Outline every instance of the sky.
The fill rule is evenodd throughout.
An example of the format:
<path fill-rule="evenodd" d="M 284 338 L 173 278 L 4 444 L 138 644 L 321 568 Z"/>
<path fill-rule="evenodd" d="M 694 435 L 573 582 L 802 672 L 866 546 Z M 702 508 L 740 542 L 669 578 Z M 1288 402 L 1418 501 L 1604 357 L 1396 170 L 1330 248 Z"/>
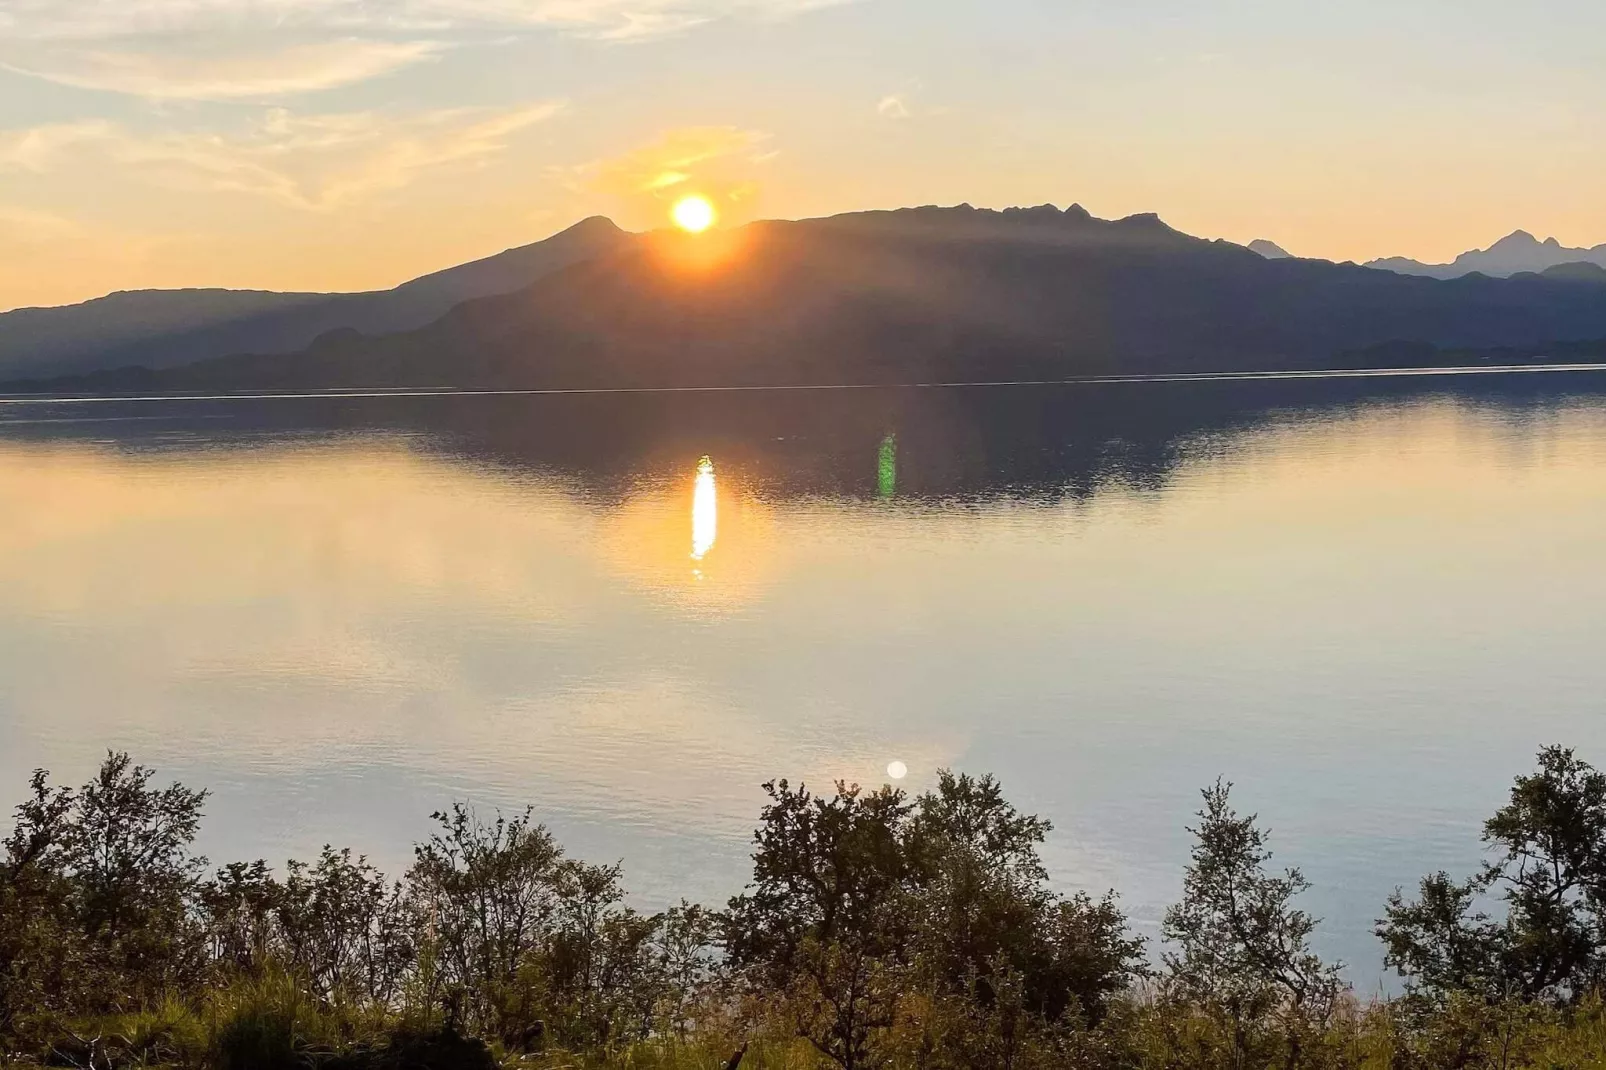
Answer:
<path fill-rule="evenodd" d="M 325 291 L 376 288 L 546 236 L 585 216 L 604 213 L 631 230 L 663 225 L 675 199 L 696 192 L 716 201 L 724 223 L 930 203 L 990 206 L 1079 203 L 1104 218 L 1152 210 L 1185 232 L 1242 242 L 1268 237 L 1298 255 L 1360 260 L 1395 254 L 1440 262 L 1520 228 L 1576 246 L 1606 242 L 1606 5 L 1596 0 L 900 0 L 0 0 L 0 309 L 80 300 L 123 288 L 197 286 Z"/>

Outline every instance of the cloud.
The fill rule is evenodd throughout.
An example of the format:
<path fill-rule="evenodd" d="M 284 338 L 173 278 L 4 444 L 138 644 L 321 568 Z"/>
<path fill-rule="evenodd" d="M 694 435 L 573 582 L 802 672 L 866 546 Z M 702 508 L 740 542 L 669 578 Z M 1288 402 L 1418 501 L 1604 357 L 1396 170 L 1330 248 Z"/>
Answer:
<path fill-rule="evenodd" d="M 256 195 L 304 210 L 325 211 L 361 202 L 375 194 L 408 186 L 424 171 L 456 164 L 472 163 L 501 153 L 516 133 L 552 116 L 564 107 L 561 102 L 540 102 L 509 109 L 449 109 L 401 117 L 369 112 L 301 116 L 283 109 L 272 109 L 243 132 L 191 131 L 144 135 L 104 122 L 59 124 L 0 133 L 0 169 L 46 171 L 57 167 L 106 162 L 171 189 Z"/>
<path fill-rule="evenodd" d="M 719 178 L 715 173 L 728 169 L 721 164 L 749 151 L 767 139 L 767 134 L 731 126 L 706 126 L 674 129 L 663 134 L 656 141 L 613 158 L 589 163 L 573 169 L 571 174 L 589 191 L 624 197 L 659 195 L 696 182 L 718 181 L 722 185 L 730 184 L 728 178 Z"/>
<path fill-rule="evenodd" d="M 723 18 L 784 18 L 846 3 L 852 0 L 404 0 L 396 6 L 409 8 L 411 17 L 426 21 L 432 18 L 454 24 L 521 25 L 549 26 L 583 32 L 593 36 L 617 39 L 664 35 Z"/>
<path fill-rule="evenodd" d="M 79 122 L 52 124 L 18 130 L 0 130 L 0 171 L 19 171 L 42 172 L 50 169 L 65 152 L 80 144 L 102 140 L 112 135 L 115 131 L 111 124 L 100 120 L 87 120 Z"/>
<path fill-rule="evenodd" d="M 877 103 L 877 112 L 883 117 L 895 120 L 899 120 L 909 118 L 911 113 L 903 96 L 899 94 L 892 94 L 884 97 Z"/>
<path fill-rule="evenodd" d="M 765 149 L 771 134 L 734 126 L 696 126 L 668 129 L 651 142 L 616 155 L 573 165 L 552 167 L 547 170 L 547 178 L 582 201 L 592 201 L 595 210 L 607 213 L 626 226 L 656 227 L 665 223 L 667 205 L 691 194 L 701 195 L 720 205 L 720 217 L 726 224 L 752 217 L 760 191 L 759 170 L 779 154 Z M 595 203 L 598 194 L 612 203 Z"/>
<path fill-rule="evenodd" d="M 213 100 L 274 98 L 329 89 L 374 78 L 434 57 L 443 46 L 430 40 L 394 41 L 341 38 L 264 47 L 257 43 L 206 41 L 166 47 L 113 48 L 53 45 L 28 49 L 24 58 L 0 58 L 0 66 L 62 84 L 136 95 L 153 99 Z"/>
<path fill-rule="evenodd" d="M 383 75 L 434 56 L 443 49 L 469 43 L 488 32 L 547 30 L 610 41 L 642 40 L 679 33 L 706 22 L 730 18 L 779 19 L 853 0 L 6 0 L 0 12 L 0 66 L 65 84 L 156 98 L 189 99 L 274 98 L 323 90 Z"/>
<path fill-rule="evenodd" d="M 850 0 L 10 0 L 0 12 L 0 28 L 13 35 L 38 39 L 99 39 L 140 36 L 171 36 L 195 32 L 237 31 L 253 27 L 289 30 L 325 30 L 400 33 L 482 27 L 545 27 L 580 30 L 601 36 L 624 37 L 666 33 L 722 18 L 768 19 L 789 17 L 854 1 Z"/>

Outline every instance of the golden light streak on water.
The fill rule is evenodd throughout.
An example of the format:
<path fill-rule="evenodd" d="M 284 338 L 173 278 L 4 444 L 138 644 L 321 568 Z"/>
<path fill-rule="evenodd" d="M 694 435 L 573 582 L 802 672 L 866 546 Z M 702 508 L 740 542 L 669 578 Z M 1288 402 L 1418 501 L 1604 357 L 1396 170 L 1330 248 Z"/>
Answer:
<path fill-rule="evenodd" d="M 692 560 L 701 562 L 713 546 L 717 537 L 717 498 L 713 464 L 709 457 L 705 456 L 698 463 L 694 492 L 692 516 Z"/>

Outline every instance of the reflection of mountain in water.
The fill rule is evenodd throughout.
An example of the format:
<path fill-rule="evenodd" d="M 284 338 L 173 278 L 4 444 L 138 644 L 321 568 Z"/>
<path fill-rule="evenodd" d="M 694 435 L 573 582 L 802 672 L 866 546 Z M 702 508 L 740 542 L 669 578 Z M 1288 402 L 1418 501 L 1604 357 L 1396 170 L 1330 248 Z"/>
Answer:
<path fill-rule="evenodd" d="M 1230 450 L 1273 423 L 1374 403 L 1402 403 L 1447 397 L 1473 405 L 1492 406 L 1519 422 L 1570 396 L 1606 397 L 1606 375 L 1570 373 L 1448 379 L 1147 383 L 985 388 L 332 398 L 99 404 L 0 410 L 0 432 L 12 437 L 90 438 L 126 449 L 143 450 L 350 433 L 402 433 L 433 450 L 491 466 L 555 474 L 594 500 L 623 499 L 643 478 L 684 477 L 706 455 L 756 493 L 781 498 L 820 496 L 947 500 L 1007 496 L 1053 500 L 1085 497 L 1109 482 L 1159 490 L 1181 461 L 1202 451 Z"/>

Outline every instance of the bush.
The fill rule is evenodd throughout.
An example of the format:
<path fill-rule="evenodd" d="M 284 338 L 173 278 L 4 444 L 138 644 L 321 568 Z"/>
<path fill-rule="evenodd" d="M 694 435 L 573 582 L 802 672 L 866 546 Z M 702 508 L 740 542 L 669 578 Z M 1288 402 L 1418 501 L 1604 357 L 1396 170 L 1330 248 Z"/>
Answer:
<path fill-rule="evenodd" d="M 354 852 L 326 848 L 314 864 L 230 863 L 207 880 L 190 848 L 205 793 L 154 786 L 151 772 L 114 753 L 82 791 L 54 788 L 40 772 L 0 848 L 0 1067 L 53 1065 L 80 1070 L 827 1070 L 1228 1070 L 1606 1070 L 1606 778 L 1566 750 L 1550 748 L 1485 828 L 1494 860 L 1469 880 L 1430 877 L 1416 902 L 1396 896 L 1381 927 L 1390 961 L 1409 978 L 1405 997 L 1360 1004 L 1309 946 L 1317 922 L 1297 906 L 1307 883 L 1297 870 L 1275 870 L 1258 819 L 1234 812 L 1225 783 L 1206 790 L 1180 900 L 1165 916 L 1163 968 L 1152 972 L 1115 899 L 1055 891 L 1038 854 L 1049 824 L 1012 808 L 995 780 L 941 773 L 934 790 L 916 798 L 841 784 L 824 797 L 776 781 L 755 836 L 753 884 L 722 913 L 687 904 L 653 916 L 626 907 L 621 867 L 572 860 L 529 813 L 486 821 L 461 805 L 443 813 L 404 879 L 392 882 Z"/>

